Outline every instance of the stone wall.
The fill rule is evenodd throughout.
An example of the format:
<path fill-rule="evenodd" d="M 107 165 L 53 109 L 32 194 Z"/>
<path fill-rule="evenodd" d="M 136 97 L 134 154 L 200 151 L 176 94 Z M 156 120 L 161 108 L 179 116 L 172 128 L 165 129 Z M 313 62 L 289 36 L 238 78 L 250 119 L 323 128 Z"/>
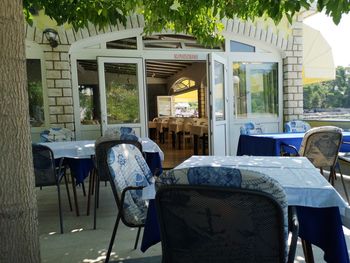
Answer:
<path fill-rule="evenodd" d="M 65 127 L 74 131 L 74 118 L 73 101 L 71 79 L 70 61 L 68 52 L 71 45 L 59 45 L 55 48 L 51 48 L 48 44 L 43 44 L 46 70 L 46 78 L 49 112 L 50 122 L 51 126 Z"/>
<path fill-rule="evenodd" d="M 303 20 L 300 15 L 295 22 L 292 27 L 292 37 L 289 38 L 288 44 L 284 53 L 285 57 L 283 59 L 283 106 L 284 122 L 295 119 L 303 119 L 303 92 L 302 75 L 303 53 Z"/>

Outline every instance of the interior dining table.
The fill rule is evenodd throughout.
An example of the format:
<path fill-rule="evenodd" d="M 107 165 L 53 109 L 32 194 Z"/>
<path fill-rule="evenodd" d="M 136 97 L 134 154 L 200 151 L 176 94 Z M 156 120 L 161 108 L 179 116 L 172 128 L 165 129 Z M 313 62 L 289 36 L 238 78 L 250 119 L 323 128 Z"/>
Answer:
<path fill-rule="evenodd" d="M 48 147 L 53 151 L 54 158 L 57 159 L 64 158 L 64 162 L 69 166 L 72 178 L 72 181 L 76 181 L 73 187 L 76 213 L 79 217 L 79 211 L 77 199 L 75 186 L 83 183 L 93 169 L 94 165 L 92 157 L 95 155 L 95 140 L 76 140 L 72 141 L 65 141 L 51 142 L 39 143 Z M 146 161 L 153 175 L 158 175 L 162 173 L 162 161 L 164 161 L 164 153 L 155 142 L 147 137 L 138 138 L 142 145 L 142 150 Z"/>
<path fill-rule="evenodd" d="M 286 193 L 288 205 L 296 207 L 299 221 L 299 236 L 306 241 L 319 247 L 324 251 L 324 260 L 327 262 L 337 263 L 342 262 L 349 263 L 349 258 L 344 233 L 342 227 L 343 224 L 349 227 L 350 208 L 339 194 L 319 172 L 306 157 L 290 157 L 232 156 L 219 157 L 213 156 L 192 156 L 173 169 L 179 169 L 202 166 L 230 167 L 244 169 L 248 169 L 264 173 L 277 180 L 282 186 Z M 150 247 L 160 241 L 160 233 L 154 200 L 150 200 L 141 248 L 142 251 L 146 251 Z"/>
<path fill-rule="evenodd" d="M 194 154 L 194 155 L 198 155 L 198 150 L 199 140 L 201 137 L 202 141 L 202 154 L 205 155 L 206 153 L 206 145 L 208 142 L 208 125 L 204 124 L 199 124 L 195 125 L 192 125 L 190 129 L 190 132 L 193 136 L 193 142 L 194 148 L 193 146 Z"/>

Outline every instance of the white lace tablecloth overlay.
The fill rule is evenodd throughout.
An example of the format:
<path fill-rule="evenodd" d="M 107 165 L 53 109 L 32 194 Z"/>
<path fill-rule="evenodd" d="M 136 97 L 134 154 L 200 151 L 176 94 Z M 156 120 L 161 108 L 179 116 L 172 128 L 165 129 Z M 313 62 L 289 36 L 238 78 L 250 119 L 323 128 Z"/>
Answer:
<path fill-rule="evenodd" d="M 69 158 L 74 158 L 78 159 L 91 158 L 91 156 L 95 154 L 95 141 L 93 140 L 85 140 L 81 141 L 67 141 L 55 142 L 41 143 L 39 144 L 44 145 L 48 147 L 52 150 L 54 154 L 54 158 L 56 159 L 64 157 Z"/>
<path fill-rule="evenodd" d="M 80 141 L 79 140 L 75 141 L 67 141 L 55 142 L 41 143 L 39 144 L 47 146 L 52 150 L 54 154 L 54 158 L 56 159 L 64 157 L 69 158 L 76 158 L 78 159 L 91 158 L 91 156 L 95 154 L 95 140 L 84 140 Z M 158 152 L 162 161 L 164 160 L 164 154 L 157 144 L 149 138 L 145 137 L 146 138 L 140 138 L 142 144 L 142 148 L 144 152 Z"/>
<path fill-rule="evenodd" d="M 268 157 L 246 156 L 227 156 L 223 157 L 213 156 L 192 156 L 174 169 L 186 168 L 200 166 L 215 166 L 234 167 L 258 171 L 267 174 L 278 181 L 282 185 L 286 192 L 289 205 L 294 205 L 312 207 L 331 207 L 335 206 L 339 207 L 342 217 L 344 226 L 350 226 L 350 208 L 340 195 L 329 183 L 311 163 L 306 157 Z"/>

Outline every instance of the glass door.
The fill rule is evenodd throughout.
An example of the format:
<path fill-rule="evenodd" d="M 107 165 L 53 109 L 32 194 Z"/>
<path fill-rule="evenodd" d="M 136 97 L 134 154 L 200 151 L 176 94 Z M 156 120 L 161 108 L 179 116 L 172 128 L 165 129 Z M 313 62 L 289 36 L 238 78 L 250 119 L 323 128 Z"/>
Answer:
<path fill-rule="evenodd" d="M 145 106 L 143 88 L 144 79 L 142 65 L 142 59 L 138 58 L 122 58 L 98 57 L 98 64 L 100 91 L 102 130 L 103 135 L 108 128 L 121 127 L 132 127 L 138 136 L 146 136 L 145 127 L 146 127 L 145 118 Z"/>
<path fill-rule="evenodd" d="M 228 145 L 227 140 L 228 134 L 227 111 L 227 79 L 226 75 L 227 69 L 227 60 L 217 54 L 213 53 L 209 55 L 209 73 L 210 79 L 209 83 L 210 117 L 211 128 L 210 133 L 210 140 L 211 152 L 213 155 L 222 156 L 228 155 Z"/>

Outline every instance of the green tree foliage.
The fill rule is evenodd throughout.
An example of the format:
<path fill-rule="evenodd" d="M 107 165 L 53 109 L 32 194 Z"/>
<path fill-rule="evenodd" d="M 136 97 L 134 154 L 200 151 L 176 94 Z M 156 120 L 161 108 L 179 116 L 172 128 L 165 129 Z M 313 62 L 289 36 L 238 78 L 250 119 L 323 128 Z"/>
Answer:
<path fill-rule="evenodd" d="M 139 121 L 139 103 L 138 90 L 137 85 L 132 84 L 126 85 L 128 84 L 122 84 L 115 82 L 117 81 L 112 81 L 107 87 L 107 101 L 108 121 L 110 124 L 131 123 L 135 123 Z"/>
<path fill-rule="evenodd" d="M 346 71 L 344 67 L 337 67 L 336 72 L 336 79 L 331 81 L 324 82 L 316 84 L 312 84 L 304 87 L 304 109 L 325 108 L 346 108 L 350 107 L 350 76 L 347 76 Z"/>
<path fill-rule="evenodd" d="M 126 24 L 127 16 L 131 13 L 135 13 L 143 14 L 145 21 L 145 33 L 161 32 L 164 29 L 169 29 L 178 33 L 183 32 L 195 36 L 198 40 L 208 44 L 214 44 L 223 37 L 219 34 L 224 26 L 220 20 L 225 17 L 229 18 L 238 17 L 244 19 L 253 19 L 256 17 L 269 17 L 278 22 L 284 15 L 291 21 L 294 14 L 298 12 L 303 8 L 310 9 L 312 4 L 316 3 L 318 11 L 325 11 L 327 15 L 331 16 L 337 25 L 340 21 L 342 13 L 348 13 L 350 9 L 349 0 L 285 0 L 281 1 L 271 0 L 147 0 L 38 0 L 23 0 L 24 10 L 24 14 L 29 22 L 32 15 L 36 10 L 44 9 L 45 13 L 60 24 L 67 22 L 73 25 L 75 29 L 84 27 L 90 22 L 101 27 L 110 24 L 114 25 L 118 23 Z"/>

